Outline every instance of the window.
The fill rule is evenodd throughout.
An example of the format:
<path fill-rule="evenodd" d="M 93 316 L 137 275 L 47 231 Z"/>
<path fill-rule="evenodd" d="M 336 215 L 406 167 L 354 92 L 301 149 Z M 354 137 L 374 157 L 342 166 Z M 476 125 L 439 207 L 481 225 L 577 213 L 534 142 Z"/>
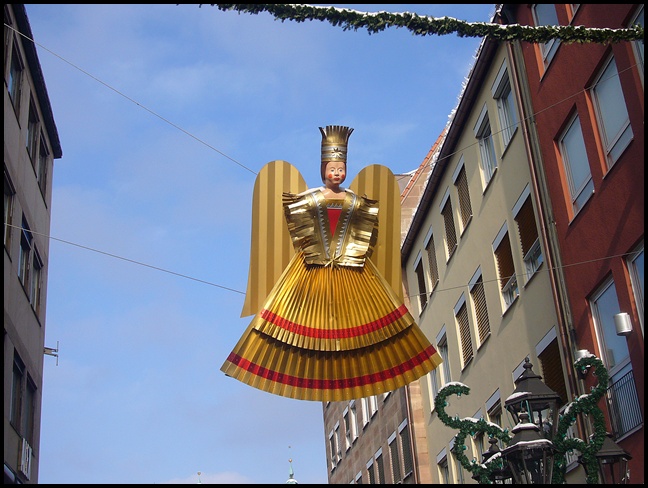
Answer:
<path fill-rule="evenodd" d="M 456 186 L 459 199 L 459 206 L 462 228 L 462 230 L 465 230 L 472 216 L 472 211 L 470 199 L 469 190 L 465 167 L 462 160 L 458 169 L 453 177 L 454 185 Z"/>
<path fill-rule="evenodd" d="M 483 455 L 486 451 L 485 446 L 485 436 L 483 432 L 477 432 L 473 438 L 473 448 L 475 453 L 475 457 L 479 463 L 480 462 L 483 461 Z"/>
<path fill-rule="evenodd" d="M 434 290 L 438 284 L 439 278 L 439 274 L 436 256 L 435 244 L 434 239 L 434 235 L 430 227 L 426 241 L 425 245 L 425 249 L 427 254 L 429 271 L 431 284 L 431 289 Z"/>
<path fill-rule="evenodd" d="M 484 188 L 487 187 L 497 168 L 497 163 L 489 119 L 486 105 L 484 105 L 475 128 L 475 135 L 478 140 L 479 151 L 480 155 L 480 166 L 483 180 Z"/>
<path fill-rule="evenodd" d="M 340 446 L 339 439 L 339 421 L 335 426 L 333 430 L 329 434 L 329 450 L 331 462 L 331 471 L 336 468 L 337 465 L 341 459 L 341 453 L 339 447 Z"/>
<path fill-rule="evenodd" d="M 6 167 L 4 169 L 4 243 L 6 249 L 10 250 L 10 242 L 12 233 L 13 217 L 15 190 L 8 174 Z"/>
<path fill-rule="evenodd" d="M 627 264 L 631 280 L 638 315 L 641 327 L 642 337 L 644 333 L 644 250 L 643 241 L 639 248 L 631 254 L 631 255 L 628 259 Z"/>
<path fill-rule="evenodd" d="M 376 484 L 376 476 L 374 468 L 374 460 L 370 459 L 368 463 L 366 465 L 367 472 L 368 474 L 369 484 Z"/>
<path fill-rule="evenodd" d="M 633 137 L 626 105 L 614 57 L 611 57 L 604 69 L 595 82 L 592 91 L 592 95 L 595 107 L 600 134 L 606 151 L 608 168 L 615 163 L 629 144 Z"/>
<path fill-rule="evenodd" d="M 519 294 L 519 289 L 515 271 L 508 231 L 506 222 L 500 230 L 493 244 L 493 250 L 495 257 L 499 278 L 499 282 L 501 294 L 507 310 Z"/>
<path fill-rule="evenodd" d="M 485 403 L 488 420 L 493 423 L 503 428 L 502 421 L 502 410 L 500 393 L 498 389 Z M 501 449 L 503 446 L 500 440 L 498 444 Z"/>
<path fill-rule="evenodd" d="M 30 228 L 23 217 L 21 238 L 21 242 L 19 260 L 19 278 L 25 290 L 29 290 L 29 276 L 32 256 L 33 236 L 29 229 Z"/>
<path fill-rule="evenodd" d="M 543 256 L 538 235 L 532 203 L 530 197 L 529 185 L 527 185 L 515 205 L 513 211 L 514 218 L 516 222 L 526 270 L 526 277 L 525 281 L 528 282 L 533 275 L 539 268 L 543 261 Z"/>
<path fill-rule="evenodd" d="M 398 449 L 398 445 L 395 431 L 388 439 L 388 445 L 390 454 L 393 480 L 393 483 L 396 484 L 401 483 L 403 479 L 401 471 L 401 466 L 399 454 Z"/>
<path fill-rule="evenodd" d="M 441 368 L 443 375 L 443 384 L 445 385 L 451 382 L 451 378 L 449 358 L 447 337 L 444 324 L 441 331 L 437 337 L 437 349 L 442 359 L 442 363 L 437 369 Z"/>
<path fill-rule="evenodd" d="M 336 451 L 336 465 L 340 460 L 341 462 L 341 457 L 340 436 L 340 425 L 338 421 L 335 425 L 334 430 L 334 436 Z"/>
<path fill-rule="evenodd" d="M 602 358 L 611 376 L 615 374 L 629 362 L 629 353 L 625 337 L 617 335 L 613 319 L 614 315 L 620 312 L 616 290 L 613 280 L 609 279 L 594 295 L 591 302 L 592 311 L 599 335 L 600 347 L 602 351 Z"/>
<path fill-rule="evenodd" d="M 43 263 L 37 250 L 35 248 L 32 257 L 32 264 L 30 280 L 29 295 L 29 299 L 34 311 L 38 313 L 40 310 L 41 282 Z"/>
<path fill-rule="evenodd" d="M 464 477 L 464 473 L 463 468 L 461 464 L 457 455 L 451 449 L 451 451 L 453 458 L 453 463 L 455 468 L 456 480 L 456 484 L 464 484 L 465 482 Z M 453 445 L 455 439 L 453 437 Z"/>
<path fill-rule="evenodd" d="M 407 420 L 404 420 L 399 426 L 399 434 L 403 456 L 404 478 L 407 478 L 413 471 L 414 466 L 411 442 L 410 433 L 408 426 Z"/>
<path fill-rule="evenodd" d="M 462 294 L 454 309 L 456 319 L 459 330 L 460 341 L 462 353 L 463 366 L 467 365 L 473 357 L 473 349 L 470 328 L 464 294 Z"/>
<path fill-rule="evenodd" d="M 345 428 L 345 434 L 346 450 L 350 449 L 358 436 L 357 415 L 355 403 L 354 399 L 344 411 L 343 416 Z"/>
<path fill-rule="evenodd" d="M 35 165 L 37 152 L 37 143 L 39 142 L 40 122 L 34 100 L 30 98 L 29 112 L 29 116 L 26 137 L 26 145 L 27 151 L 32 161 L 32 164 Z"/>
<path fill-rule="evenodd" d="M 445 240 L 448 261 L 457 247 L 457 239 L 453 216 L 452 206 L 448 189 L 441 203 L 441 212 L 443 216 L 445 228 Z"/>
<path fill-rule="evenodd" d="M 559 24 L 556 11 L 554 4 L 537 4 L 533 6 L 533 14 L 535 25 L 538 26 L 548 25 L 553 26 L 558 26 Z M 539 44 L 545 68 L 549 65 L 561 42 L 557 39 L 552 39 L 547 42 Z"/>
<path fill-rule="evenodd" d="M 375 454 L 375 458 L 377 470 L 378 484 L 386 484 L 384 466 L 383 458 L 382 453 L 382 447 Z"/>
<path fill-rule="evenodd" d="M 8 89 L 9 95 L 13 104 L 14 110 L 17 115 L 20 106 L 22 75 L 24 68 L 19 52 L 16 46 L 16 41 L 14 37 L 13 43 L 11 63 L 8 84 Z"/>
<path fill-rule="evenodd" d="M 355 480 L 355 484 L 362 484 L 362 473 L 360 472 L 359 471 L 356 475 Z"/>
<path fill-rule="evenodd" d="M 643 84 L 644 74 L 644 41 L 633 41 L 633 47 L 637 61 L 637 65 L 640 76 Z M 635 25 L 639 25 L 644 26 L 644 6 L 640 5 L 638 10 L 634 18 L 630 23 L 631 26 Z"/>
<path fill-rule="evenodd" d="M 614 281 L 610 278 L 595 292 L 590 302 L 603 362 L 608 370 L 610 377 L 610 386 L 608 390 L 608 400 L 611 412 L 611 417 L 614 433 L 619 437 L 629 432 L 643 422 L 636 389 L 626 338 L 616 334 L 616 328 L 614 322 L 614 315 L 620 312 Z"/>
<path fill-rule="evenodd" d="M 448 464 L 447 457 L 445 448 L 437 457 L 437 463 L 439 475 L 441 483 L 439 484 L 449 484 L 450 480 Z"/>
<path fill-rule="evenodd" d="M 504 147 L 507 147 L 513 136 L 517 128 L 517 118 L 514 100 L 507 69 L 506 59 L 502 65 L 499 71 L 492 89 L 492 95 L 496 102 L 497 106 L 501 135 Z"/>
<path fill-rule="evenodd" d="M 14 350 L 13 369 L 10 404 L 10 422 L 20 436 L 27 440 L 31 446 L 34 442 L 34 432 L 35 412 L 37 388 L 34 382 L 29 375 L 25 365 L 17 351 Z"/>
<path fill-rule="evenodd" d="M 429 393 L 430 391 L 430 402 L 432 412 L 435 408 L 435 400 L 438 394 L 439 389 L 437 373 L 437 368 L 434 369 L 427 374 Z"/>
<path fill-rule="evenodd" d="M 366 426 L 369 422 L 371 418 L 376 413 L 378 408 L 377 403 L 377 396 L 374 395 L 369 397 L 363 397 L 361 400 L 363 416 L 363 426 Z"/>
<path fill-rule="evenodd" d="M 34 437 L 34 421 L 36 394 L 36 386 L 32 379 L 27 375 L 25 387 L 25 392 L 23 409 L 21 417 L 21 435 L 27 440 L 28 444 L 33 445 Z"/>
<path fill-rule="evenodd" d="M 44 137 L 41 133 L 40 142 L 40 147 L 37 160 L 35 170 L 38 183 L 41 191 L 44 197 L 46 193 L 47 177 L 48 172 L 49 154 L 45 141 Z"/>
<path fill-rule="evenodd" d="M 419 305 L 420 309 L 420 313 L 422 313 L 427 303 L 428 298 L 425 280 L 425 276 L 423 268 L 423 263 L 420 251 L 415 262 L 415 273 L 417 278 L 418 292 Z"/>
<path fill-rule="evenodd" d="M 490 326 L 488 314 L 488 310 L 485 297 L 485 293 L 482 274 L 479 268 L 474 275 L 470 282 L 470 293 L 475 312 L 475 316 L 477 327 L 479 340 L 479 344 L 482 345 L 490 334 Z"/>
<path fill-rule="evenodd" d="M 34 310 L 38 313 L 40 309 L 40 291 L 41 284 L 43 263 L 37 250 L 34 245 L 34 241 L 33 236 L 26 221 L 23 216 L 18 272 L 20 280 Z"/>
<path fill-rule="evenodd" d="M 10 416 L 10 422 L 19 433 L 21 424 L 20 419 L 23 400 L 24 385 L 26 374 L 25 365 L 16 351 L 14 351 L 13 370 L 11 395 Z"/>
<path fill-rule="evenodd" d="M 576 114 L 559 142 L 560 150 L 567 177 L 572 203 L 574 214 L 578 213 L 593 193 L 594 187 L 591 175 L 589 163 L 587 156 L 579 118 Z"/>
<path fill-rule="evenodd" d="M 540 362 L 542 381 L 552 390 L 559 394 L 562 404 L 567 403 L 568 399 L 566 386 L 563 374 L 563 370 L 558 342 L 556 336 L 555 329 L 552 329 L 552 338 L 543 350 L 537 354 Z"/>

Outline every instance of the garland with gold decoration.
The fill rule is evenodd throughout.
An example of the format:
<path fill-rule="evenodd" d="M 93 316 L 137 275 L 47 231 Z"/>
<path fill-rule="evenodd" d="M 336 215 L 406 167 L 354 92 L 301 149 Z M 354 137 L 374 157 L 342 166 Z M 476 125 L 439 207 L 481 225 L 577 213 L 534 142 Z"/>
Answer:
<path fill-rule="evenodd" d="M 500 41 L 511 41 L 516 40 L 534 43 L 543 43 L 556 38 L 565 43 L 617 43 L 623 41 L 643 41 L 644 29 L 642 25 L 616 29 L 578 26 L 525 26 L 517 24 L 502 25 L 493 23 L 475 22 L 468 22 L 449 17 L 436 18 L 407 12 L 399 13 L 382 12 L 370 13 L 332 7 L 324 7 L 300 4 L 209 4 L 223 11 L 235 11 L 252 14 L 267 12 L 282 22 L 289 20 L 300 22 L 316 20 L 329 22 L 332 26 L 341 26 L 344 31 L 366 28 L 369 34 L 377 33 L 391 27 L 404 28 L 418 36 L 455 34 L 461 37 L 487 37 Z"/>

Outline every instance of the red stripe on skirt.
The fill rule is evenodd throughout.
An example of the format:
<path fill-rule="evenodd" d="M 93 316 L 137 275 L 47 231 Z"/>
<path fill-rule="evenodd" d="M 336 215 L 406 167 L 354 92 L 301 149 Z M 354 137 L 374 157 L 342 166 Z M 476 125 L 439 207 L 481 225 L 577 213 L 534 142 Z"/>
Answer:
<path fill-rule="evenodd" d="M 302 336 L 323 339 L 342 339 L 365 335 L 369 333 L 374 332 L 390 325 L 404 316 L 408 312 L 407 307 L 403 304 L 399 308 L 380 318 L 371 322 L 355 327 L 336 330 L 329 330 L 319 329 L 298 324 L 281 317 L 277 314 L 266 309 L 261 310 L 260 317 L 264 320 L 288 331 Z"/>
<path fill-rule="evenodd" d="M 361 376 L 334 380 L 322 380 L 306 378 L 301 378 L 270 370 L 232 353 L 228 356 L 228 361 L 238 367 L 264 379 L 283 384 L 287 386 L 320 390 L 336 390 L 359 387 L 384 381 L 389 379 L 398 377 L 411 370 L 436 354 L 435 348 L 431 345 L 416 356 L 394 367 L 379 372 Z"/>

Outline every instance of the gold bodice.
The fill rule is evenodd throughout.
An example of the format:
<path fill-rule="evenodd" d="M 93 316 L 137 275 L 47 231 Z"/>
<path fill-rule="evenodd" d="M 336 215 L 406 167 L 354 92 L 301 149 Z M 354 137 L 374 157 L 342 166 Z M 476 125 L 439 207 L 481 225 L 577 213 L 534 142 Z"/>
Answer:
<path fill-rule="evenodd" d="M 306 264 L 327 265 L 333 264 L 338 265 L 360 267 L 364 266 L 365 259 L 371 255 L 375 244 L 378 219 L 378 202 L 358 195 L 348 189 L 344 199 L 336 200 L 327 200 L 320 189 L 312 189 L 299 194 L 283 193 L 283 205 L 286 220 L 295 251 L 303 253 Z M 335 231 L 331 230 L 327 208 L 329 204 L 341 205 L 341 211 Z"/>

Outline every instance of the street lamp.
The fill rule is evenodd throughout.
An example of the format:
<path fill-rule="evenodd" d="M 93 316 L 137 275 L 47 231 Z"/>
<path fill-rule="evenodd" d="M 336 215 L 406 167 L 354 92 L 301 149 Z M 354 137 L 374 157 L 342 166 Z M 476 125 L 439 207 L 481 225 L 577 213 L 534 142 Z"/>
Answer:
<path fill-rule="evenodd" d="M 515 484 L 551 484 L 553 472 L 554 455 L 556 450 L 552 441 L 541 435 L 539 426 L 530 422 L 528 413 L 523 410 L 519 414 L 519 423 L 512 429 L 513 437 L 509 446 L 502 451 L 502 455 L 507 462 L 512 473 Z"/>
<path fill-rule="evenodd" d="M 532 371 L 533 367 L 528 356 L 525 360 L 523 373 L 515 381 L 516 387 L 514 391 L 505 402 L 505 407 L 512 416 L 515 424 L 520 423 L 520 412 L 525 411 L 528 415 L 530 422 L 538 426 L 544 437 L 548 439 L 554 439 L 558 425 L 558 405 L 561 397 L 541 381 L 541 377 Z"/>
<path fill-rule="evenodd" d="M 610 433 L 607 433 L 600 450 L 595 454 L 598 462 L 600 482 L 603 484 L 628 484 L 629 480 L 628 461 L 632 459 L 632 456 L 617 444 Z M 583 464 L 586 470 L 588 465 Z"/>
<path fill-rule="evenodd" d="M 566 454 L 575 451 L 580 451 L 579 463 L 583 465 L 587 474 L 586 480 L 587 484 L 608 483 L 626 484 L 629 478 L 627 464 L 632 457 L 615 443 L 605 430 L 605 416 L 597 404 L 607 391 L 609 377 L 602 360 L 582 349 L 573 366 L 585 375 L 592 366 L 598 381 L 589 394 L 581 395 L 568 404 L 559 418 L 557 410 L 560 396 L 541 381 L 541 377 L 533 373 L 529 358 L 525 358 L 524 371 L 515 382 L 516 390 L 504 403 L 517 424 L 512 430 L 513 437 L 509 436 L 507 430 L 483 420 L 453 418 L 449 416 L 445 409 L 449 395 L 468 395 L 470 390 L 465 384 L 455 382 L 440 389 L 435 399 L 435 408 L 441 421 L 447 426 L 460 431 L 453 449 L 464 468 L 473 473 L 473 478 L 481 484 L 487 484 L 512 478 L 514 484 L 563 484 L 566 466 Z M 469 461 L 463 453 L 465 438 L 476 433 L 488 434 L 492 448 L 482 454 L 483 462 Z M 580 415 L 587 416 L 593 425 L 594 432 L 587 442 L 577 437 L 568 436 L 568 431 Z M 498 439 L 508 446 L 501 452 L 496 445 Z"/>
<path fill-rule="evenodd" d="M 507 480 L 509 480 L 513 477 L 507 462 L 503 459 L 501 451 L 498 444 L 498 439 L 494 437 L 490 437 L 489 440 L 490 446 L 488 450 L 482 453 L 482 464 L 487 467 L 491 463 L 499 463 L 500 467 L 493 468 L 490 472 L 489 479 L 495 484 L 506 484 Z M 479 481 L 477 477 L 473 476 L 473 478 Z"/>

